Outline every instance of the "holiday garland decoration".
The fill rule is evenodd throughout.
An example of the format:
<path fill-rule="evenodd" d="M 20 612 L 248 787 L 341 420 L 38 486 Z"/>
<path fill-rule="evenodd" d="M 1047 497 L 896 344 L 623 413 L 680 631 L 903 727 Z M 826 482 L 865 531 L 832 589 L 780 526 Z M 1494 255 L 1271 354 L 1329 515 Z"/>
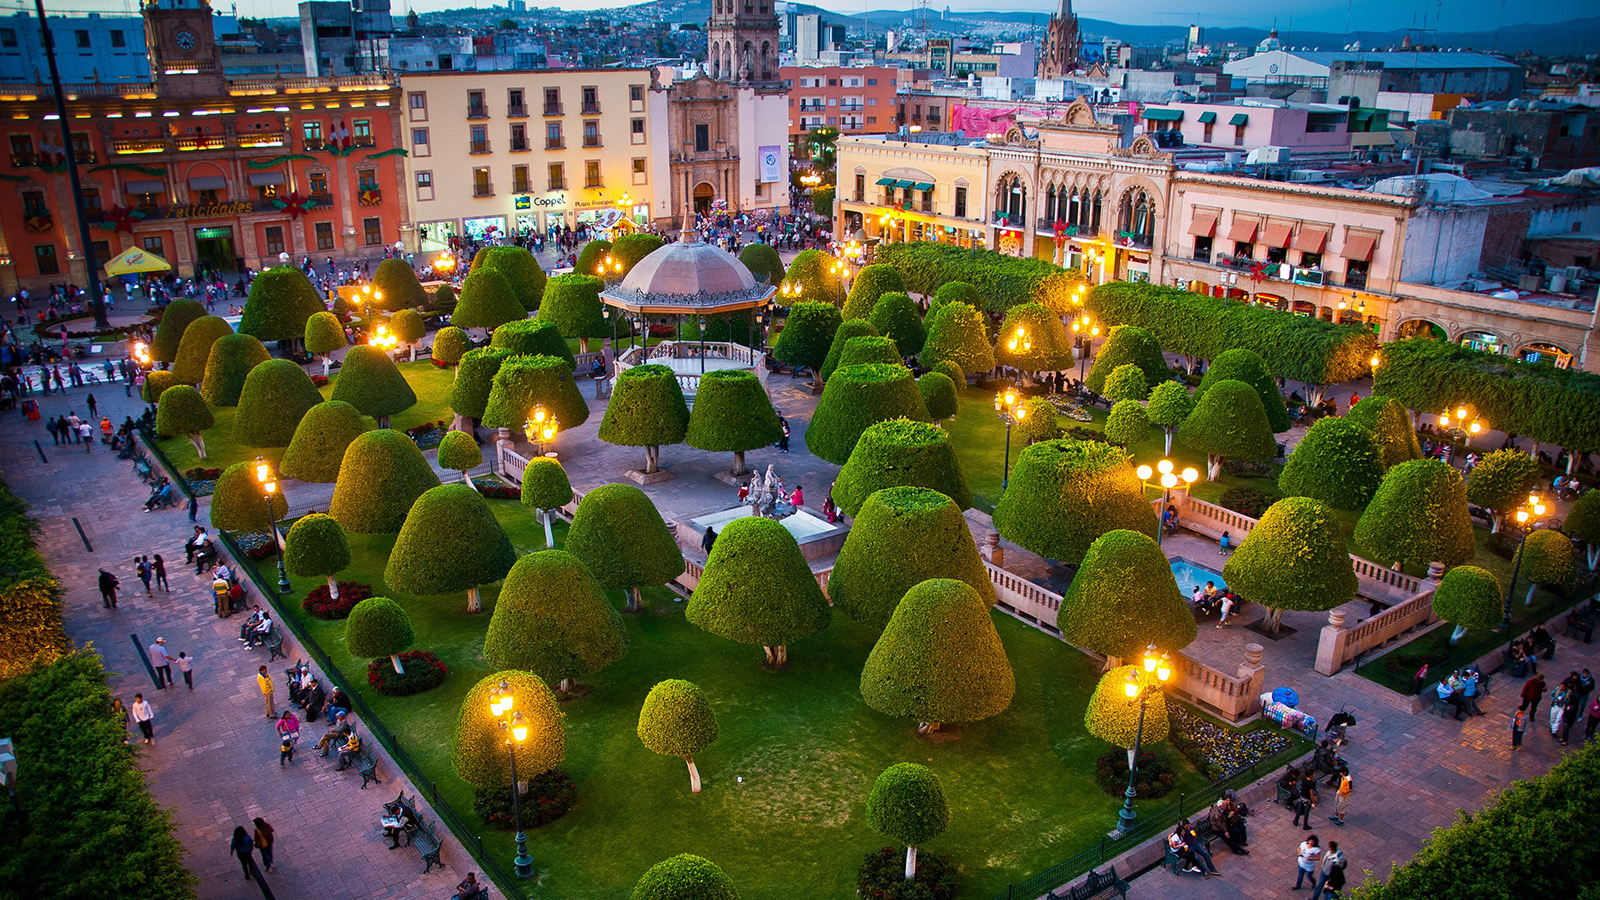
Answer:
<path fill-rule="evenodd" d="M 146 214 L 142 211 L 131 207 L 119 205 L 113 205 L 106 215 L 106 219 L 99 223 L 100 227 L 114 232 L 130 232 L 134 223 L 145 218 Z"/>
<path fill-rule="evenodd" d="M 315 161 L 317 157 L 307 154 L 289 154 L 265 160 L 246 160 L 246 167 L 257 170 L 271 168 L 283 163 L 295 161 Z"/>
<path fill-rule="evenodd" d="M 132 163 L 117 163 L 115 164 L 103 164 L 93 167 L 88 170 L 90 174 L 102 171 L 130 171 L 154 177 L 163 177 L 168 174 L 165 166 L 144 166 Z"/>
<path fill-rule="evenodd" d="M 370 154 L 365 155 L 363 158 L 367 160 L 374 160 L 396 155 L 403 157 L 408 157 L 409 153 L 406 149 L 397 147 L 391 149 Z"/>
<path fill-rule="evenodd" d="M 318 205 L 317 201 L 304 196 L 297 191 L 293 191 L 286 196 L 272 198 L 270 202 L 277 209 L 287 211 L 292 218 L 297 218 Z"/>

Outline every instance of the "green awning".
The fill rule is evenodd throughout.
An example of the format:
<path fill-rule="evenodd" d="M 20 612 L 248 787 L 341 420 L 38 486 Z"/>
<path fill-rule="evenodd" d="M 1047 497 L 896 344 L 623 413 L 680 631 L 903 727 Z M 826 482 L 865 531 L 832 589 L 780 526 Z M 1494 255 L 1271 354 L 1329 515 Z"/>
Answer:
<path fill-rule="evenodd" d="M 1201 124 L 1210 124 L 1216 122 L 1216 111 L 1209 111 L 1202 112 L 1198 120 Z"/>
<path fill-rule="evenodd" d="M 1183 114 L 1182 110 L 1163 107 L 1151 107 L 1145 109 L 1142 115 L 1143 119 L 1161 121 L 1181 121 Z"/>
<path fill-rule="evenodd" d="M 1235 126 L 1245 126 L 1248 122 L 1248 115 L 1244 113 L 1236 113 L 1229 121 L 1228 125 Z"/>
<path fill-rule="evenodd" d="M 933 189 L 935 183 L 929 182 L 919 182 L 912 185 L 913 189 L 920 191 L 929 191 Z"/>
<path fill-rule="evenodd" d="M 896 181 L 894 186 L 897 188 L 912 188 L 916 183 L 910 180 L 902 179 Z"/>
<path fill-rule="evenodd" d="M 896 184 L 896 179 L 889 177 L 882 177 L 876 181 L 876 185 L 881 186 L 892 186 Z"/>

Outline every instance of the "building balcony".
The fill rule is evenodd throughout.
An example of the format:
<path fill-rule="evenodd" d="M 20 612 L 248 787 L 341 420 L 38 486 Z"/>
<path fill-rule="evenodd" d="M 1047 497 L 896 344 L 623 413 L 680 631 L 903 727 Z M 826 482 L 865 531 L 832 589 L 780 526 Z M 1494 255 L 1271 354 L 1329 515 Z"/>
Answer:
<path fill-rule="evenodd" d="M 1013 214 L 997 212 L 991 216 L 992 224 L 996 226 L 1018 228 L 1022 227 L 1024 222 L 1024 216 L 1021 214 Z"/>
<path fill-rule="evenodd" d="M 223 136 L 188 136 L 175 138 L 172 142 L 173 149 L 182 152 L 221 149 L 227 146 L 227 139 Z"/>
<path fill-rule="evenodd" d="M 527 108 L 525 104 L 512 104 L 508 105 L 507 114 L 508 117 L 526 117 L 528 114 Z"/>
<path fill-rule="evenodd" d="M 16 168 L 28 167 L 37 165 L 38 159 L 38 154 L 31 152 L 25 153 L 11 153 L 11 165 Z"/>
<path fill-rule="evenodd" d="M 563 109 L 563 104 L 558 103 L 552 104 L 548 103 L 544 105 L 542 114 L 545 116 L 560 116 L 564 114 Z"/>
<path fill-rule="evenodd" d="M 586 135 L 583 139 L 582 146 L 586 148 L 597 148 L 602 146 L 601 138 L 597 135 Z"/>
<path fill-rule="evenodd" d="M 581 111 L 583 115 L 600 115 L 600 105 L 597 103 L 586 103 L 582 104 Z"/>
<path fill-rule="evenodd" d="M 325 192 L 312 192 L 309 196 L 309 201 L 314 202 L 316 208 L 331 208 L 333 205 L 333 197 L 331 193 Z"/>
<path fill-rule="evenodd" d="M 547 190 L 552 191 L 562 191 L 566 189 L 565 181 L 563 180 L 549 182 Z"/>
<path fill-rule="evenodd" d="M 469 153 L 474 155 L 491 153 L 489 141 L 471 141 L 469 144 Z"/>
<path fill-rule="evenodd" d="M 39 234 L 49 233 L 54 227 L 53 216 L 46 210 L 25 211 L 24 227 L 28 233 Z"/>
<path fill-rule="evenodd" d="M 530 145 L 526 139 L 517 139 L 513 138 L 510 142 L 509 149 L 513 152 L 525 152 L 531 149 Z"/>
<path fill-rule="evenodd" d="M 486 105 L 478 104 L 468 104 L 466 116 L 469 119 L 485 119 L 489 118 L 489 114 Z"/>
<path fill-rule="evenodd" d="M 592 181 L 586 181 L 585 186 L 584 184 L 585 189 L 604 189 L 603 181 L 597 180 Z"/>
<path fill-rule="evenodd" d="M 546 143 L 546 150 L 561 150 L 565 148 L 564 139 L 558 138 L 547 138 Z"/>
<path fill-rule="evenodd" d="M 474 184 L 473 189 L 473 196 L 478 198 L 493 196 L 494 191 L 491 183 L 485 182 L 479 182 Z"/>
<path fill-rule="evenodd" d="M 360 148 L 368 148 L 375 147 L 376 143 L 375 138 L 370 135 L 358 135 L 353 137 L 351 143 L 353 147 Z"/>
<path fill-rule="evenodd" d="M 74 160 L 81 165 L 95 165 L 98 161 L 97 154 L 92 150 L 77 149 L 73 151 Z"/>
<path fill-rule="evenodd" d="M 861 111 L 865 108 L 864 104 L 854 103 L 856 104 L 851 104 L 841 103 L 837 108 L 841 111 Z"/>
<path fill-rule="evenodd" d="M 1355 271 L 1351 271 L 1346 274 L 1344 283 L 1346 287 L 1354 289 L 1366 289 L 1368 281 L 1368 273 Z"/>
<path fill-rule="evenodd" d="M 325 149 L 325 141 L 321 138 L 308 138 L 303 139 L 302 147 L 305 152 L 318 152 Z"/>
<path fill-rule="evenodd" d="M 512 189 L 514 194 L 526 194 L 532 192 L 530 183 L 526 181 L 514 181 Z"/>

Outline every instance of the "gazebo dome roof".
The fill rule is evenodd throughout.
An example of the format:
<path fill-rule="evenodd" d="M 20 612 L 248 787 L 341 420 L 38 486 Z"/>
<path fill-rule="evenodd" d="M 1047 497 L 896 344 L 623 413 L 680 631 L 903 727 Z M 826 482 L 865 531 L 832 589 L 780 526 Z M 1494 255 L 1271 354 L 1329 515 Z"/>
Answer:
<path fill-rule="evenodd" d="M 660 247 L 635 264 L 621 283 L 622 290 L 636 292 L 648 296 L 723 294 L 753 291 L 757 283 L 746 266 L 734 255 L 712 244 L 681 240 Z"/>

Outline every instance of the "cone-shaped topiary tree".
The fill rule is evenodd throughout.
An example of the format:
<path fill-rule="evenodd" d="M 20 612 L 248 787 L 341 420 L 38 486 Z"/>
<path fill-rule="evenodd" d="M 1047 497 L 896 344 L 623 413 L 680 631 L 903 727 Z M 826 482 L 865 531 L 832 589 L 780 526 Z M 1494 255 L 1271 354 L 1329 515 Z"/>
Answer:
<path fill-rule="evenodd" d="M 1394 465 L 1385 475 L 1378 490 L 1357 523 L 1351 539 L 1360 554 L 1375 561 L 1422 567 L 1437 560 L 1449 568 L 1473 558 L 1477 549 L 1470 518 L 1466 490 L 1459 473 L 1447 463 L 1434 459 L 1421 459 Z"/>
<path fill-rule="evenodd" d="M 1590 569 L 1600 568 L 1600 492 L 1590 490 L 1584 492 L 1572 506 L 1562 526 L 1561 531 L 1577 541 L 1581 541 L 1586 545 L 1588 565 Z"/>
<path fill-rule="evenodd" d="M 434 290 L 432 300 L 432 308 L 443 310 L 453 310 L 457 303 L 457 291 L 451 284 L 442 284 Z"/>
<path fill-rule="evenodd" d="M 843 309 L 843 318 L 848 319 L 869 319 L 875 305 L 884 294 L 895 292 L 904 293 L 906 289 L 899 272 L 892 266 L 885 264 L 871 264 L 861 268 L 850 287 Z"/>
<path fill-rule="evenodd" d="M 459 417 L 466 419 L 481 419 L 484 414 L 496 375 L 504 362 L 512 356 L 511 352 L 503 348 L 484 347 L 468 351 L 461 357 L 456 379 L 453 383 L 449 400 L 451 409 Z"/>
<path fill-rule="evenodd" d="M 425 306 L 428 301 L 427 293 L 418 279 L 411 265 L 401 258 L 391 258 L 380 261 L 372 276 L 373 287 L 383 296 L 374 298 L 374 305 L 383 310 L 392 311 Z"/>
<path fill-rule="evenodd" d="M 580 274 L 575 272 L 556 276 L 550 280 L 544 291 L 544 299 L 537 318 L 554 326 L 561 337 L 580 340 L 580 352 L 590 352 L 590 339 L 604 337 L 611 333 L 603 313 L 604 307 L 599 295 L 606 283 L 600 278 L 589 274 Z M 549 350 L 535 351 L 557 356 Z"/>
<path fill-rule="evenodd" d="M 1195 392 L 1195 398 L 1198 403 L 1213 385 L 1226 380 L 1241 381 L 1255 388 L 1259 395 L 1270 426 L 1274 433 L 1286 432 L 1292 424 L 1276 381 L 1261 356 L 1251 350 L 1235 348 L 1223 352 L 1214 359 Z"/>
<path fill-rule="evenodd" d="M 699 583 L 691 596 L 684 614 L 688 622 L 712 634 L 747 645 L 762 646 L 768 667 L 784 667 L 788 664 L 787 645 L 825 629 L 832 612 L 793 535 L 777 520 L 748 516 L 729 522 L 713 545 Z"/>
<path fill-rule="evenodd" d="M 1409 414 L 1402 403 L 1388 397 L 1368 397 L 1350 407 L 1344 418 L 1361 425 L 1373 432 L 1377 440 L 1385 469 L 1406 461 L 1422 458 L 1420 446 Z"/>
<path fill-rule="evenodd" d="M 925 366 L 931 367 L 940 362 L 949 362 L 958 366 L 963 373 L 985 372 L 995 368 L 995 355 L 984 327 L 982 315 L 976 310 L 963 304 L 950 303 L 930 314 L 927 320 L 927 335 L 918 360 Z"/>
<path fill-rule="evenodd" d="M 455 326 L 463 328 L 481 328 L 493 330 L 507 323 L 524 319 L 527 314 L 511 284 L 500 271 L 490 268 L 474 268 L 463 282 L 451 319 Z"/>
<path fill-rule="evenodd" d="M 973 496 L 959 464 L 949 433 L 933 425 L 901 418 L 877 423 L 867 428 L 837 476 L 833 488 L 833 496 L 840 509 L 848 515 L 856 516 L 871 495 L 882 489 L 901 486 L 928 488 L 949 498 L 962 510 L 972 507 Z"/>
<path fill-rule="evenodd" d="M 173 385 L 162 393 L 156 416 L 156 433 L 162 437 L 187 436 L 194 445 L 201 460 L 207 459 L 203 433 L 216 423 L 210 408 L 198 391 L 188 385 Z"/>
<path fill-rule="evenodd" d="M 888 337 L 872 335 L 851 338 L 843 344 L 839 358 L 839 367 L 868 364 L 903 365 L 903 359 L 894 340 Z"/>
<path fill-rule="evenodd" d="M 370 597 L 360 601 L 351 609 L 345 625 L 345 639 L 347 650 L 353 657 L 370 659 L 388 656 L 396 673 L 405 674 L 399 654 L 410 648 L 415 641 L 415 634 L 408 614 L 397 602 L 385 597 Z"/>
<path fill-rule="evenodd" d="M 384 578 L 391 587 L 407 593 L 431 596 L 467 591 L 467 612 L 481 612 L 480 586 L 503 579 L 517 558 L 512 544 L 484 499 L 469 485 L 451 484 L 432 487 L 420 495 L 407 514 L 386 566 Z"/>
<path fill-rule="evenodd" d="M 550 356 L 513 356 L 503 363 L 496 374 L 482 418 L 484 425 L 491 428 L 506 427 L 516 430 L 522 427 L 535 407 L 541 406 L 557 419 L 562 429 L 574 428 L 588 420 L 589 409 L 573 377 L 572 370 L 564 360 Z"/>
<path fill-rule="evenodd" d="M 441 484 L 432 468 L 414 442 L 402 433 L 386 429 L 361 433 L 349 442 L 340 467 L 329 512 L 347 531 L 363 534 L 398 533 L 406 521 L 408 511 L 424 492 Z"/>
<path fill-rule="evenodd" d="M 739 895 L 733 883 L 721 869 L 709 860 L 690 854 L 678 854 L 651 867 L 640 879 L 630 895 L 630 900 L 739 900 Z"/>
<path fill-rule="evenodd" d="M 770 245 L 763 243 L 747 244 L 740 252 L 738 258 L 757 280 L 774 287 L 782 283 L 785 277 L 785 268 L 777 251 Z"/>
<path fill-rule="evenodd" d="M 432 350 L 432 357 L 436 362 L 457 367 L 465 353 L 472 349 L 472 341 L 463 329 L 453 326 L 448 326 L 436 332 Z"/>
<path fill-rule="evenodd" d="M 304 338 L 306 322 L 310 316 L 327 308 L 322 297 L 299 268 L 281 264 L 258 274 L 251 284 L 238 329 L 240 334 L 251 335 L 261 341 L 295 341 Z"/>
<path fill-rule="evenodd" d="M 1471 565 L 1461 565 L 1448 570 L 1433 593 L 1432 606 L 1435 615 L 1454 626 L 1449 643 L 1454 646 L 1470 629 L 1490 629 L 1502 623 L 1503 589 L 1498 579 L 1490 571 Z"/>
<path fill-rule="evenodd" d="M 605 589 L 629 591 L 628 612 L 643 611 L 640 588 L 667 584 L 685 572 L 684 558 L 671 532 L 654 505 L 643 491 L 630 484 L 613 483 L 601 486 L 585 494 L 578 507 L 568 532 L 565 548 L 579 559 Z"/>
<path fill-rule="evenodd" d="M 220 338 L 234 333 L 232 328 L 222 317 L 206 315 L 193 320 L 184 331 L 171 370 L 174 381 L 180 384 L 197 385 L 203 381 L 213 344 Z"/>
<path fill-rule="evenodd" d="M 1360 511 L 1369 503 L 1382 480 L 1384 472 L 1377 442 L 1369 430 L 1344 418 L 1324 417 L 1312 426 L 1290 455 L 1279 477 L 1278 486 L 1285 496 L 1311 497 L 1339 509 Z"/>
<path fill-rule="evenodd" d="M 237 405 L 246 380 L 251 370 L 272 357 L 260 341 L 249 334 L 223 335 L 212 346 L 200 392 L 213 407 L 229 407 Z"/>
<path fill-rule="evenodd" d="M 497 689 L 504 685 L 516 699 L 513 713 L 520 713 L 528 736 L 518 744 L 517 771 L 519 779 L 530 780 L 556 767 L 565 756 L 566 739 L 562 713 L 552 692 L 537 676 L 524 671 L 504 670 L 482 678 L 462 700 L 456 733 L 453 760 L 456 773 L 466 782 L 482 789 L 513 787 L 505 743 L 507 735 L 502 726 L 503 718 L 491 713 L 491 702 Z"/>
<path fill-rule="evenodd" d="M 959 413 L 959 402 L 955 382 L 946 373 L 939 371 L 930 371 L 925 373 L 917 380 L 919 392 L 932 420 L 937 423 L 955 416 Z"/>
<path fill-rule="evenodd" d="M 1541 477 L 1542 471 L 1537 460 L 1514 448 L 1506 448 L 1484 455 L 1465 482 L 1468 502 L 1488 510 L 1492 517 L 1491 533 L 1498 533 L 1511 512 L 1524 501 Z"/>
<path fill-rule="evenodd" d="M 409 409 L 417 402 L 417 397 L 406 378 L 384 351 L 369 345 L 355 345 L 347 353 L 339 375 L 334 383 L 331 399 L 349 403 L 364 414 L 375 418 L 380 428 L 387 428 L 391 416 Z"/>
<path fill-rule="evenodd" d="M 1577 554 L 1570 538 L 1558 531 L 1550 530 L 1534 530 L 1525 538 L 1513 562 L 1514 570 L 1530 582 L 1524 600 L 1525 605 L 1530 605 L 1537 588 L 1542 585 L 1548 588 L 1563 587 L 1571 583 L 1577 575 Z"/>
<path fill-rule="evenodd" d="M 507 574 L 485 638 L 483 656 L 492 666 L 532 672 L 567 695 L 573 691 L 576 677 L 595 673 L 626 656 L 629 641 L 620 616 L 608 601 L 591 575 L 573 555 L 561 550 L 543 550 L 519 558 Z"/>
<path fill-rule="evenodd" d="M 622 268 L 620 274 L 625 277 L 628 272 L 648 255 L 664 245 L 663 239 L 655 234 L 635 232 L 620 237 L 611 245 L 610 255 L 615 263 L 622 263 Z"/>
<path fill-rule="evenodd" d="M 853 338 L 868 336 L 879 336 L 878 329 L 865 319 L 854 319 L 841 322 L 835 332 L 826 356 L 818 373 L 819 377 L 825 382 L 841 364 L 841 360 L 846 343 Z"/>
<path fill-rule="evenodd" d="M 927 423 L 930 418 L 909 369 L 899 365 L 868 364 L 841 367 L 827 383 L 805 436 L 808 449 L 820 458 L 841 465 L 847 461 L 863 432 L 873 424 L 901 417 Z"/>
<path fill-rule="evenodd" d="M 603 239 L 596 239 L 586 242 L 580 250 L 575 263 L 574 271 L 583 274 L 598 274 L 600 265 L 610 253 L 612 246 L 611 242 Z"/>
<path fill-rule="evenodd" d="M 504 276 L 523 311 L 530 313 L 540 308 L 541 300 L 548 284 L 545 273 L 528 250 L 516 246 L 502 245 L 488 248 L 481 264 L 486 268 L 497 272 Z"/>
<path fill-rule="evenodd" d="M 1093 392 L 1104 394 L 1106 380 L 1117 367 L 1126 364 L 1136 365 L 1144 372 L 1147 384 L 1156 385 L 1168 380 L 1171 373 L 1157 338 L 1148 330 L 1133 325 L 1122 325 L 1112 328 L 1095 359 L 1085 380 L 1085 386 Z"/>
<path fill-rule="evenodd" d="M 1188 389 L 1184 384 L 1174 381 L 1165 381 L 1156 385 L 1150 392 L 1146 408 L 1149 424 L 1160 427 L 1165 435 L 1164 455 L 1170 456 L 1173 436 L 1193 409 L 1193 400 Z"/>
<path fill-rule="evenodd" d="M 408 308 L 399 311 L 390 317 L 389 329 L 398 341 L 407 346 L 411 363 L 416 361 L 417 345 L 426 334 L 426 326 L 419 311 Z"/>
<path fill-rule="evenodd" d="M 921 350 L 926 340 L 926 333 L 920 311 L 915 302 L 904 292 L 889 292 L 880 296 L 870 313 L 869 320 L 883 335 L 894 340 L 899 350 L 899 357 L 915 357 Z"/>
<path fill-rule="evenodd" d="M 555 357 L 564 361 L 570 370 L 576 370 L 576 361 L 561 331 L 552 320 L 542 316 L 534 319 L 524 319 L 509 323 L 496 330 L 489 346 L 507 349 L 513 356 L 526 356 L 543 355 Z"/>
<path fill-rule="evenodd" d="M 1157 517 L 1125 452 L 1108 444 L 1071 440 L 1052 440 L 1030 445 L 1019 455 L 1008 487 L 998 503 L 992 520 L 1002 536 L 1035 553 L 1072 564 L 1079 563 L 1091 544 L 1101 535 L 1116 529 L 1128 529 L 1154 537 L 1158 527 Z"/>
<path fill-rule="evenodd" d="M 886 488 L 873 493 L 865 502 L 837 557 L 828 585 L 830 599 L 838 611 L 855 621 L 882 629 L 908 590 L 932 577 L 960 580 L 974 589 L 987 607 L 996 603 L 995 590 L 960 509 L 950 498 L 934 490 L 907 486 Z"/>
<path fill-rule="evenodd" d="M 141 389 L 141 397 L 147 404 L 157 404 L 165 390 L 176 383 L 170 370 L 153 370 L 145 374 L 144 384 Z"/>
<path fill-rule="evenodd" d="M 1149 418 L 1145 407 L 1135 400 L 1123 399 L 1115 403 L 1108 416 L 1105 427 L 1105 433 L 1108 440 L 1125 448 L 1129 448 L 1146 440 L 1149 434 Z M 1135 374 L 1142 380 L 1142 375 L 1135 370 Z"/>
<path fill-rule="evenodd" d="M 802 299 L 808 302 L 818 302 L 840 307 L 845 303 L 846 295 L 842 280 L 835 270 L 835 259 L 824 251 L 815 249 L 802 250 L 790 263 L 785 276 L 786 282 L 800 286 Z"/>
<path fill-rule="evenodd" d="M 1058 315 L 1039 303 L 1021 303 L 1008 310 L 995 345 L 995 359 L 1001 365 L 1013 367 L 1023 372 L 1052 371 L 1070 367 L 1073 359 L 1071 345 Z M 1023 336 L 1018 338 L 1019 329 Z"/>
<path fill-rule="evenodd" d="M 520 494 L 522 505 L 535 509 L 545 528 L 545 548 L 554 549 L 550 511 L 572 502 L 574 493 L 565 470 L 557 460 L 546 457 L 530 459 L 524 470 Z"/>
<path fill-rule="evenodd" d="M 598 437 L 605 442 L 622 446 L 643 446 L 646 450 L 646 462 L 641 473 L 652 474 L 658 472 L 660 446 L 681 443 L 686 436 L 690 414 L 675 373 L 665 365 L 647 364 L 624 370 L 616 377 L 613 393 L 599 428 Z"/>
<path fill-rule="evenodd" d="M 1141 717 L 1140 700 L 1127 696 L 1126 687 L 1131 677 L 1143 685 L 1147 677 L 1140 666 L 1130 665 L 1111 669 L 1102 675 L 1091 697 L 1085 713 L 1085 725 L 1091 735 L 1127 750 L 1131 768 L 1136 739 L 1146 745 L 1157 743 L 1167 738 L 1170 726 L 1164 692 L 1154 689 L 1144 710 L 1142 734 L 1139 729 Z"/>
<path fill-rule="evenodd" d="M 842 321 L 838 309 L 831 304 L 807 301 L 793 306 L 773 348 L 774 357 L 783 363 L 799 368 L 808 368 L 816 372 L 825 361 L 834 336 Z"/>
<path fill-rule="evenodd" d="M 718 738 L 718 726 L 714 712 L 703 691 L 691 682 L 679 679 L 668 679 L 657 684 L 651 689 L 642 707 L 636 732 L 646 748 L 658 754 L 681 757 L 687 764 L 692 792 L 699 793 L 702 788 L 701 778 L 693 758 Z"/>
<path fill-rule="evenodd" d="M 1194 617 L 1180 591 L 1167 558 L 1156 541 L 1142 533 L 1118 529 L 1102 535 L 1091 544 L 1061 602 L 1057 625 L 1067 643 L 1102 655 L 1126 658 L 1135 657 L 1151 643 L 1167 651 L 1177 651 L 1193 642 L 1197 633 Z"/>
<path fill-rule="evenodd" d="M 340 401 L 324 401 L 312 407 L 301 419 L 281 459 L 280 472 L 285 477 L 316 483 L 332 483 L 337 480 L 346 449 L 355 438 L 370 429 L 356 407 Z"/>
<path fill-rule="evenodd" d="M 986 306 L 985 299 L 975 286 L 963 281 L 951 281 L 940 286 L 929 299 L 926 319 L 930 324 L 934 314 L 944 306 L 953 302 L 966 304 L 976 310 L 983 310 Z"/>
<path fill-rule="evenodd" d="M 476 439 L 470 434 L 460 431 L 450 431 L 442 439 L 437 452 L 438 463 L 443 468 L 462 472 L 462 482 L 477 490 L 467 472 L 483 464 L 483 453 Z"/>
<path fill-rule="evenodd" d="M 171 364 L 175 361 L 183 335 L 189 324 L 207 314 L 199 301 L 187 298 L 178 298 L 166 306 L 150 344 L 150 352 L 152 359 L 158 362 Z"/>
<path fill-rule="evenodd" d="M 702 375 L 684 440 L 692 447 L 709 452 L 732 452 L 734 457 L 733 475 L 746 475 L 745 453 L 777 442 L 782 436 L 782 426 L 764 386 L 753 372 L 742 370 L 716 370 Z"/>
<path fill-rule="evenodd" d="M 299 577 L 323 577 L 327 581 L 330 597 L 337 600 L 339 593 L 336 575 L 351 565 L 351 554 L 347 537 L 337 521 L 331 515 L 312 513 L 298 519 L 289 530 L 285 539 L 284 554 L 285 565 L 288 572 Z"/>
<path fill-rule="evenodd" d="M 943 834 L 950 821 L 950 810 L 939 780 L 931 769 L 916 763 L 899 763 L 890 766 L 876 779 L 868 799 L 867 818 L 869 827 L 897 842 L 906 845 L 905 879 L 910 882 L 916 875 L 918 846 Z"/>
<path fill-rule="evenodd" d="M 1031 397 L 1019 404 L 1018 415 L 1019 420 L 1014 427 L 1017 441 L 1022 446 L 1058 438 L 1060 434 L 1057 424 L 1057 412 L 1047 397 Z"/>
<path fill-rule="evenodd" d="M 1266 622 L 1267 633 L 1277 633 L 1284 610 L 1325 611 L 1353 600 L 1359 586 L 1340 525 L 1329 506 L 1309 497 L 1290 497 L 1278 501 L 1269 508 L 1224 565 L 1223 579 L 1244 601 L 1258 603 L 1270 609 Z"/>
<path fill-rule="evenodd" d="M 313 314 L 307 319 L 304 336 L 305 348 L 307 352 L 322 357 L 323 376 L 327 376 L 331 366 L 331 352 L 344 348 L 348 342 L 343 325 L 334 313 L 325 310 Z"/>
<path fill-rule="evenodd" d="M 1257 391 L 1247 383 L 1236 381 L 1221 381 L 1196 402 L 1194 409 L 1179 428 L 1178 441 L 1188 447 L 1207 454 L 1207 479 L 1214 481 L 1220 477 L 1222 465 L 1226 458 L 1236 458 L 1248 461 L 1264 461 L 1275 458 L 1277 447 Z"/>
<path fill-rule="evenodd" d="M 1148 398 L 1150 390 L 1143 371 L 1136 365 L 1128 363 L 1117 367 L 1106 380 L 1104 396 L 1115 403 L 1125 400 L 1143 402 Z"/>
<path fill-rule="evenodd" d="M 215 482 L 210 503 L 210 520 L 214 528 L 225 531 L 264 531 L 272 527 L 272 520 L 286 518 L 287 503 L 281 490 L 275 490 L 269 495 L 257 480 L 254 461 L 241 461 L 228 466 Z"/>
<path fill-rule="evenodd" d="M 979 594 L 966 582 L 936 577 L 913 585 L 895 608 L 864 665 L 860 691 L 869 706 L 886 715 L 911 718 L 919 723 L 918 732 L 934 731 L 945 722 L 973 722 L 997 715 L 1009 707 L 1015 690 L 1014 675 L 988 609 Z"/>
<path fill-rule="evenodd" d="M 284 447 L 290 444 L 299 423 L 308 411 L 323 401 L 321 395 L 303 370 L 295 363 L 286 359 L 270 359 L 257 365 L 248 373 L 240 398 L 233 431 L 235 440 L 241 445 L 253 448 Z"/>
<path fill-rule="evenodd" d="M 929 367 L 930 371 L 942 373 L 949 377 L 958 390 L 966 388 L 966 375 L 958 364 L 949 360 L 940 360 L 935 362 Z"/>

